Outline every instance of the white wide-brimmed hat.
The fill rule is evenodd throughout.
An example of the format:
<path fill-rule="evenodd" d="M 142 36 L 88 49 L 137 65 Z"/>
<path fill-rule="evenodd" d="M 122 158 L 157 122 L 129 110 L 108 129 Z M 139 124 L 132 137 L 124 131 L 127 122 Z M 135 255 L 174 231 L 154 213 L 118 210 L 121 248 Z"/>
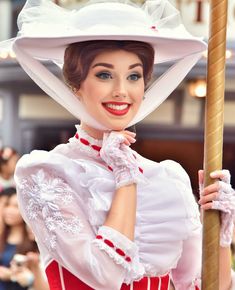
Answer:
<path fill-rule="evenodd" d="M 156 80 L 146 92 L 145 97 L 137 114 L 129 126 L 139 122 L 163 102 L 176 87 L 199 59 L 206 48 L 206 42 L 189 34 L 181 23 L 179 13 L 167 0 L 146 0 L 144 5 L 138 6 L 129 1 L 101 0 L 91 0 L 86 5 L 74 10 L 68 10 L 60 7 L 48 0 L 28 0 L 18 17 L 19 32 L 16 38 L 0 43 L 0 49 L 13 49 L 20 64 L 30 77 L 50 96 L 76 117 L 99 129 L 106 129 L 89 115 L 79 100 L 67 86 L 45 66 L 45 60 L 54 61 L 61 69 L 63 65 L 65 48 L 70 44 L 90 40 L 129 40 L 146 42 L 152 45 L 155 51 L 155 63 L 173 62 L 172 66 L 160 77 Z"/>

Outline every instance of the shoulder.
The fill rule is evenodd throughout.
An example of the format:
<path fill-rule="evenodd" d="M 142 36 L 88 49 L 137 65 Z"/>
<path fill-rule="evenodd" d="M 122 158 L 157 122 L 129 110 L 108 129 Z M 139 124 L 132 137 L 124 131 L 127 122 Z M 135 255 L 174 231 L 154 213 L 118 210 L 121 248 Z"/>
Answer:
<path fill-rule="evenodd" d="M 32 169 L 43 168 L 51 168 L 55 167 L 60 168 L 65 160 L 68 161 L 66 157 L 60 154 L 56 153 L 52 151 L 35 150 L 31 152 L 31 153 L 23 155 L 19 160 L 16 166 L 15 175 L 16 176 L 21 172 L 26 172 Z"/>
<path fill-rule="evenodd" d="M 137 156 L 140 163 L 144 168 L 147 175 L 152 176 L 165 176 L 171 179 L 175 179 L 179 180 L 187 185 L 191 187 L 191 184 L 190 179 L 187 173 L 183 167 L 177 162 L 172 160 L 166 160 L 159 162 L 153 161 L 144 157 L 137 153 L 137 152 L 133 151 L 135 155 L 136 156 Z"/>
<path fill-rule="evenodd" d="M 39 207 L 43 209 L 45 205 L 56 209 L 59 205 L 66 204 L 76 197 L 74 196 L 82 191 L 78 176 L 82 174 L 84 171 L 83 167 L 72 160 L 63 155 L 50 151 L 35 150 L 30 153 L 23 156 L 17 164 L 15 172 L 15 180 L 19 202 L 22 212 L 30 212 L 30 218 L 34 216 L 34 210 L 39 212 Z M 24 214 L 29 216 L 28 213 Z"/>
<path fill-rule="evenodd" d="M 20 184 L 23 179 L 30 179 L 34 178 L 36 173 L 37 174 L 40 170 L 41 174 L 41 178 L 43 176 L 48 179 L 49 178 L 53 179 L 54 178 L 60 178 L 64 180 L 68 183 L 72 183 L 71 176 L 72 176 L 71 172 L 75 172 L 78 174 L 84 171 L 84 167 L 82 164 L 85 162 L 76 162 L 72 159 L 58 151 L 54 150 L 51 151 L 35 150 L 28 154 L 22 156 L 18 162 L 16 167 L 14 176 L 16 184 Z M 74 173 L 73 175 L 73 181 L 74 179 Z"/>
<path fill-rule="evenodd" d="M 171 160 L 165 160 L 159 163 L 164 167 L 164 168 L 167 173 L 170 177 L 178 179 L 184 183 L 191 186 L 190 178 L 185 170 L 181 165 L 181 164 L 175 161 Z"/>

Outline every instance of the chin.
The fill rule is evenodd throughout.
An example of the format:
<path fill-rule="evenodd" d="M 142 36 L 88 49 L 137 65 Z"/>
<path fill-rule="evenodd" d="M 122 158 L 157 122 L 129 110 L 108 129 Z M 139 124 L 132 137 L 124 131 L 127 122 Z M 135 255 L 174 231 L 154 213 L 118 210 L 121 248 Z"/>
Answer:
<path fill-rule="evenodd" d="M 119 123 L 115 124 L 110 124 L 109 128 L 112 130 L 117 131 L 121 131 L 125 130 L 128 126 L 128 124 L 122 124 Z"/>
<path fill-rule="evenodd" d="M 111 130 L 118 131 L 122 131 L 129 127 L 130 126 L 128 126 L 132 119 L 128 118 L 124 119 L 123 117 L 123 119 L 119 118 L 121 119 L 111 120 L 107 120 L 106 124 L 103 125 L 105 126 Z"/>

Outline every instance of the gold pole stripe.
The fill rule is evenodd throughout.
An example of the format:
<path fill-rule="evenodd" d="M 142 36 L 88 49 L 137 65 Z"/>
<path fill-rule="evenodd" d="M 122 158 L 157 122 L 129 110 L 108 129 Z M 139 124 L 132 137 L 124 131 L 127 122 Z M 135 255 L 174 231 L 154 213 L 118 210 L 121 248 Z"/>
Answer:
<path fill-rule="evenodd" d="M 211 171 L 222 169 L 223 133 L 224 99 L 225 56 L 226 48 L 227 5 L 227 0 L 211 0 L 210 7 L 210 31 L 208 51 L 207 93 L 206 102 L 205 127 L 204 163 L 204 186 L 207 186 L 213 183 L 209 175 Z M 205 211 L 203 218 L 203 252 L 202 275 L 202 290 L 219 290 L 219 237 L 220 227 L 219 212 L 214 210 Z"/>

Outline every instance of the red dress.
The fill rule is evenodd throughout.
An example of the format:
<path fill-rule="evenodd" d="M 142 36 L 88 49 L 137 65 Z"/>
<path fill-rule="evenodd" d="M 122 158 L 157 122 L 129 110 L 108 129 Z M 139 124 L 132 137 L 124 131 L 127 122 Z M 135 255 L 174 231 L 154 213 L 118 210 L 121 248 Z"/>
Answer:
<path fill-rule="evenodd" d="M 55 261 L 54 261 L 49 264 L 46 270 L 46 272 L 50 287 L 51 290 L 95 290 L 84 283 L 66 269 L 62 267 Z M 145 277 L 138 281 L 132 283 L 132 284 L 128 285 L 124 283 L 123 284 L 120 290 L 168 290 L 170 285 L 169 274 L 161 277 Z M 110 288 L 106 290 L 111 290 Z"/>

